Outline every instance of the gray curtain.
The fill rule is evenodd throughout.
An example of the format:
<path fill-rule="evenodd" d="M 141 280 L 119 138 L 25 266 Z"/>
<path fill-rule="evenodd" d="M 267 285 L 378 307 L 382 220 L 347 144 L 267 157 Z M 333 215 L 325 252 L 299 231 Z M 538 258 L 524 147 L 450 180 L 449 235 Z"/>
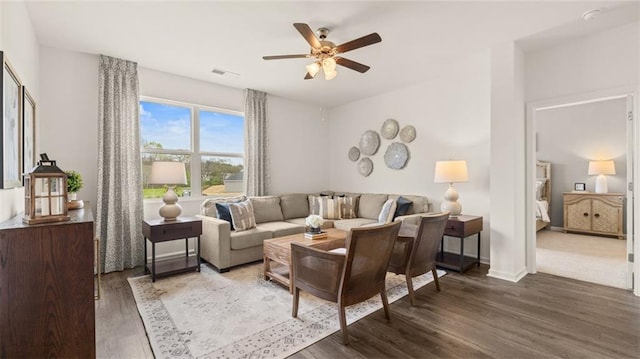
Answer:
<path fill-rule="evenodd" d="M 143 264 L 144 241 L 141 233 L 142 207 L 142 185 L 139 122 L 139 91 L 137 63 L 101 55 L 99 69 L 99 131 L 98 186 L 96 234 L 100 238 L 103 272 L 119 271 Z"/>
<path fill-rule="evenodd" d="M 268 172 L 269 160 L 267 130 L 266 101 L 267 93 L 249 89 L 245 89 L 245 166 L 244 173 L 246 190 L 245 193 L 249 196 L 261 196 L 268 194 L 269 176 Z"/>

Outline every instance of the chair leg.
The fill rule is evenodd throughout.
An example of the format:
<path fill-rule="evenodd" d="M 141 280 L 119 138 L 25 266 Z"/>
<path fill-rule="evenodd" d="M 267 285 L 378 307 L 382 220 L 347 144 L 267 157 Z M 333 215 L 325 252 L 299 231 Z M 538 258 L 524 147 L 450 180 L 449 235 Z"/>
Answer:
<path fill-rule="evenodd" d="M 385 315 L 385 318 L 389 321 L 391 320 L 390 315 L 388 299 L 386 294 L 386 290 L 387 289 L 383 288 L 380 293 Z"/>
<path fill-rule="evenodd" d="M 408 291 L 411 306 L 416 306 L 416 303 L 414 291 L 412 281 L 411 273 L 405 273 Z"/>
<path fill-rule="evenodd" d="M 294 287 L 293 292 L 293 296 L 292 313 L 292 317 L 297 318 L 298 307 L 299 299 L 299 293 L 300 289 L 296 287 Z"/>
<path fill-rule="evenodd" d="M 439 283 L 439 279 L 438 277 L 436 268 L 435 267 L 431 269 L 432 273 L 436 287 L 436 288 L 438 292 L 441 291 L 440 285 Z"/>
<path fill-rule="evenodd" d="M 348 335 L 346 322 L 345 307 L 339 304 L 339 317 L 343 343 L 344 345 L 348 345 L 349 343 L 349 339 Z"/>

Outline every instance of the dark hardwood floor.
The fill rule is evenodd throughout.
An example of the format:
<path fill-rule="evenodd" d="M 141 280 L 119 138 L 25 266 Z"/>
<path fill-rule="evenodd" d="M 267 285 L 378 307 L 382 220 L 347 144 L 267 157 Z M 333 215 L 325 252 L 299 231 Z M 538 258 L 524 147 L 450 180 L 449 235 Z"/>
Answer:
<path fill-rule="evenodd" d="M 488 269 L 485 265 L 466 272 L 464 276 L 452 272 L 441 279 L 442 292 L 436 292 L 433 283 L 417 290 L 419 307 L 410 307 L 407 296 L 391 305 L 392 322 L 387 323 L 381 310 L 349 326 L 350 345 L 343 346 L 338 332 L 295 354 L 294 358 L 538 358 L 546 357 L 583 358 L 640 358 L 640 299 L 628 291 L 544 274 L 528 275 L 518 283 L 512 283 L 485 276 Z M 143 274 L 141 268 L 102 276 L 102 299 L 96 302 L 97 358 L 153 358 L 152 353 L 126 277 Z"/>

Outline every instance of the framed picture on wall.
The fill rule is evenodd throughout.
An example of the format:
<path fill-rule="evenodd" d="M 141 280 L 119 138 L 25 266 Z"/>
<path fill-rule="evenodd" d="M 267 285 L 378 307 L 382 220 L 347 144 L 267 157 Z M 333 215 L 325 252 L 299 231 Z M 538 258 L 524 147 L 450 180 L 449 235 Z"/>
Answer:
<path fill-rule="evenodd" d="M 584 183 L 574 183 L 574 191 L 581 192 L 587 191 L 586 190 L 586 184 Z"/>
<path fill-rule="evenodd" d="M 23 173 L 25 173 L 34 167 L 36 159 L 35 156 L 35 130 L 36 110 L 36 106 L 35 102 L 24 85 L 22 88 L 23 118 L 23 123 L 22 127 L 23 131 L 22 143 L 23 163 Z"/>
<path fill-rule="evenodd" d="M 22 97 L 21 95 L 22 85 L 15 71 L 8 61 L 4 52 L 0 52 L 3 64 L 2 79 L 2 97 L 3 103 L 2 108 L 3 118 L 0 137 L 2 144 L 0 147 L 1 154 L 0 171 L 0 188 L 11 188 L 21 186 L 22 182 L 21 169 L 22 171 L 21 138 L 22 116 Z"/>

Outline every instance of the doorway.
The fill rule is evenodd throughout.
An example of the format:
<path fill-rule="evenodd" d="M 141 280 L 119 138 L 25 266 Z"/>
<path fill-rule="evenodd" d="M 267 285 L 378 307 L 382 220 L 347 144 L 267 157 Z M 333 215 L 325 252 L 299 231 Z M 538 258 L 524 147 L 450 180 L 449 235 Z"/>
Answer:
<path fill-rule="evenodd" d="M 627 120 L 628 111 L 633 108 L 633 97 L 629 91 L 622 91 L 617 94 L 595 94 L 548 101 L 528 105 L 527 128 L 529 141 L 527 148 L 529 201 L 532 208 L 527 233 L 527 268 L 530 273 L 542 272 L 627 289 L 633 288 L 633 266 L 628 263 L 628 255 L 633 252 L 633 194 L 628 184 L 633 182 L 634 127 L 632 121 Z M 576 220 L 566 214 L 567 203 L 572 204 L 572 200 L 580 200 L 593 197 L 595 201 L 614 199 L 619 201 L 620 225 L 615 227 L 615 218 L 606 217 L 613 224 L 605 231 L 613 231 L 608 235 L 602 232 L 602 228 L 589 232 L 591 214 L 582 207 L 578 221 L 587 221 L 587 231 L 564 231 Z M 540 184 L 539 173 L 532 168 L 537 163 L 547 163 L 551 168 L 547 194 L 549 223 L 541 230 L 534 209 L 539 211 L 540 193 L 535 191 L 536 183 Z M 607 175 L 608 195 L 598 194 L 591 196 L 595 191 L 596 177 L 588 172 L 590 160 L 611 160 L 615 168 L 615 175 Z M 617 239 L 613 230 L 620 227 L 625 235 Z M 598 216 L 599 224 L 605 219 Z M 615 207 L 609 214 L 616 213 Z"/>

